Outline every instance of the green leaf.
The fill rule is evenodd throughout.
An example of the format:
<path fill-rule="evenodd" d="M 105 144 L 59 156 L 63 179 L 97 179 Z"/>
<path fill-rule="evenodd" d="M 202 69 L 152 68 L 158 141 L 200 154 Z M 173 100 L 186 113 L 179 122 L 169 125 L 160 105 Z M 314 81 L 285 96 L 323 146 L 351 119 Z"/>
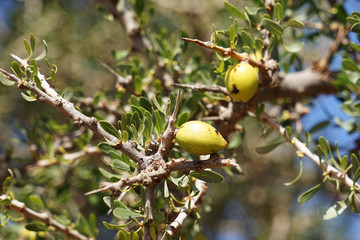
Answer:
<path fill-rule="evenodd" d="M 111 208 L 112 208 L 112 198 L 109 196 L 105 196 L 104 195 L 103 200 L 108 207 Z"/>
<path fill-rule="evenodd" d="M 265 10 L 265 7 L 245 7 L 246 10 L 249 15 L 255 15 L 260 11 Z"/>
<path fill-rule="evenodd" d="M 320 137 L 319 140 L 319 145 L 322 152 L 325 156 L 326 160 L 328 160 L 329 159 L 328 152 L 329 147 L 328 143 L 325 139 L 324 137 Z"/>
<path fill-rule="evenodd" d="M 40 197 L 39 197 L 35 195 L 30 195 L 29 198 L 30 201 L 37 206 L 39 206 L 41 208 L 45 208 L 45 206 L 43 202 Z"/>
<path fill-rule="evenodd" d="M 353 187 L 357 186 L 356 185 L 357 180 L 360 178 L 360 168 L 358 168 L 358 170 L 357 168 L 353 178 Z"/>
<path fill-rule="evenodd" d="M 229 31 L 229 39 L 231 47 L 231 49 L 234 49 L 235 47 L 234 43 L 236 35 L 235 32 L 234 25 L 231 25 Z"/>
<path fill-rule="evenodd" d="M 21 97 L 22 95 L 23 99 L 29 102 L 33 102 L 37 100 L 34 96 L 26 94 L 23 92 L 21 92 Z"/>
<path fill-rule="evenodd" d="M 111 173 L 104 169 L 100 167 L 98 169 L 101 174 L 105 177 L 109 179 L 113 182 L 120 180 L 122 178 L 119 175 Z"/>
<path fill-rule="evenodd" d="M 30 33 L 30 45 L 33 53 L 35 50 L 36 41 L 34 36 L 33 33 Z"/>
<path fill-rule="evenodd" d="M 166 115 L 166 114 L 162 108 L 157 100 L 156 96 L 154 95 L 152 98 L 153 103 L 157 109 L 165 115 Z"/>
<path fill-rule="evenodd" d="M 44 45 L 44 49 L 37 57 L 33 58 L 37 61 L 41 60 L 46 57 L 48 51 L 48 47 L 46 42 L 47 41 L 43 40 Z"/>
<path fill-rule="evenodd" d="M 16 82 L 10 80 L 2 73 L 0 73 L 0 81 L 3 85 L 8 86 L 13 86 Z"/>
<path fill-rule="evenodd" d="M 340 161 L 340 164 L 343 170 L 347 170 L 346 169 L 348 165 L 348 156 L 346 155 L 342 157 Z"/>
<path fill-rule="evenodd" d="M 30 58 L 33 52 L 32 51 L 30 44 L 24 39 L 24 42 L 25 48 L 28 54 L 29 59 Z"/>
<path fill-rule="evenodd" d="M 324 128 L 330 124 L 330 121 L 326 120 L 321 122 L 320 122 L 313 126 L 309 131 L 311 133 L 313 133 L 320 130 Z"/>
<path fill-rule="evenodd" d="M 11 68 L 15 75 L 19 77 L 20 79 L 22 75 L 20 67 L 18 63 L 14 61 L 11 63 Z"/>
<path fill-rule="evenodd" d="M 286 141 L 281 139 L 282 140 L 272 141 L 266 145 L 265 146 L 257 147 L 256 146 L 255 151 L 259 154 L 266 154 L 270 152 L 280 145 L 284 143 Z"/>
<path fill-rule="evenodd" d="M 204 181 L 210 183 L 222 183 L 224 180 L 223 176 L 218 173 L 217 173 L 213 171 L 205 170 L 202 172 L 197 172 L 191 171 L 189 175 L 196 178 Z"/>
<path fill-rule="evenodd" d="M 304 28 L 304 24 L 301 22 L 295 19 L 292 19 L 290 20 L 286 23 L 284 28 L 290 27 L 299 29 L 303 29 Z"/>
<path fill-rule="evenodd" d="M 141 107 L 142 107 L 148 111 L 150 113 L 154 112 L 153 111 L 153 108 L 151 103 L 148 99 L 144 97 L 140 97 L 139 103 Z"/>
<path fill-rule="evenodd" d="M 125 130 L 123 130 L 122 133 L 122 142 L 126 143 L 128 141 L 129 137 L 129 133 Z"/>
<path fill-rule="evenodd" d="M 129 221 L 128 223 L 121 225 L 111 224 L 104 221 L 102 222 L 105 227 L 110 230 L 120 230 L 129 225 L 134 221 Z"/>
<path fill-rule="evenodd" d="M 114 148 L 109 144 L 105 142 L 102 142 L 98 144 L 98 147 L 101 151 L 105 153 L 109 153 L 109 152 L 114 150 Z"/>
<path fill-rule="evenodd" d="M 299 196 L 297 200 L 298 200 L 299 204 L 303 204 L 309 200 L 310 198 L 314 196 L 317 191 L 321 188 L 322 184 L 323 183 L 319 183 L 319 184 L 306 191 Z"/>
<path fill-rule="evenodd" d="M 121 139 L 121 137 L 117 129 L 110 123 L 106 121 L 102 120 L 100 120 L 99 123 L 104 130 L 108 133 L 118 138 L 119 139 Z"/>
<path fill-rule="evenodd" d="M 161 136 L 162 132 L 163 119 L 162 118 L 159 111 L 158 110 L 154 111 L 156 121 L 155 119 L 155 128 L 157 132 L 158 136 Z"/>
<path fill-rule="evenodd" d="M 177 126 L 180 126 L 184 123 L 188 121 L 189 117 L 189 116 L 188 112 L 185 112 L 181 113 L 177 120 Z"/>
<path fill-rule="evenodd" d="M 360 33 L 360 22 L 357 23 L 353 25 L 352 26 L 350 30 L 350 31 L 358 33 Z"/>
<path fill-rule="evenodd" d="M 357 156 L 353 153 L 351 155 L 352 169 L 354 170 L 352 170 L 355 175 L 356 170 L 359 168 L 359 161 Z"/>
<path fill-rule="evenodd" d="M 349 70 L 353 71 L 360 72 L 360 70 L 356 64 L 355 62 L 348 58 L 344 58 L 342 62 L 342 65 L 345 70 Z"/>
<path fill-rule="evenodd" d="M 347 206 L 346 201 L 345 203 L 345 199 L 344 201 L 339 201 L 334 205 L 332 206 L 328 209 L 323 217 L 324 220 L 329 220 L 334 218 L 340 215 L 346 210 Z"/>
<path fill-rule="evenodd" d="M 118 207 L 114 209 L 113 214 L 116 217 L 120 219 L 131 219 L 140 217 L 144 217 L 144 215 L 133 211 L 129 209 L 121 208 Z"/>
<path fill-rule="evenodd" d="M 274 16 L 280 21 L 282 21 L 284 18 L 284 13 L 282 5 L 280 3 L 276 3 L 274 7 Z"/>
<path fill-rule="evenodd" d="M 241 32 L 241 37 L 243 41 L 243 44 L 246 45 L 250 46 L 252 49 L 256 49 L 257 48 L 255 42 L 249 33 L 248 33 L 244 31 Z"/>
<path fill-rule="evenodd" d="M 219 66 L 214 72 L 217 73 L 222 73 L 224 69 L 224 61 L 221 61 L 220 65 Z"/>
<path fill-rule="evenodd" d="M 12 201 L 10 200 L 12 199 L 6 198 L 4 200 L 3 198 L 0 202 L 0 205 L 5 205 L 3 206 L 10 205 Z"/>
<path fill-rule="evenodd" d="M 283 32 L 283 28 L 277 23 L 272 20 L 265 18 L 263 18 L 262 21 L 263 26 L 271 33 L 275 35 L 276 35 L 280 36 Z"/>
<path fill-rule="evenodd" d="M 43 223 L 38 221 L 33 221 L 33 222 L 26 225 L 25 228 L 30 231 L 39 232 L 47 231 L 48 230 L 47 226 Z"/>
<path fill-rule="evenodd" d="M 303 47 L 305 43 L 303 42 L 295 42 L 297 43 L 289 44 L 283 44 L 284 49 L 289 52 L 294 53 L 299 52 Z"/>
<path fill-rule="evenodd" d="M 231 14 L 244 20 L 247 20 L 246 16 L 237 8 L 231 4 L 227 2 L 224 2 L 224 5 L 225 7 Z"/>

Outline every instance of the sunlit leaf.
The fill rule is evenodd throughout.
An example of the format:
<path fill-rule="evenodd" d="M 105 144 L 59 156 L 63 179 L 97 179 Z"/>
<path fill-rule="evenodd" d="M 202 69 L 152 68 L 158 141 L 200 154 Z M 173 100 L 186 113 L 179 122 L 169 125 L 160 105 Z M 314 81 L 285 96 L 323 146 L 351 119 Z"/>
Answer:
<path fill-rule="evenodd" d="M 340 215 L 346 210 L 347 206 L 346 202 L 344 201 L 339 201 L 334 205 L 332 206 L 328 209 L 323 217 L 324 220 L 329 220 L 334 218 Z"/>

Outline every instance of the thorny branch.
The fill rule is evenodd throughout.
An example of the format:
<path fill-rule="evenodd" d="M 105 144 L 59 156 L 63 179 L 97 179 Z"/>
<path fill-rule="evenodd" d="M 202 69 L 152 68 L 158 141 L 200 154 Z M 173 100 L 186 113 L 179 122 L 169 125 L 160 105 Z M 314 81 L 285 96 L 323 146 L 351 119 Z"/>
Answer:
<path fill-rule="evenodd" d="M 34 211 L 26 206 L 25 203 L 15 200 L 11 200 L 11 204 L 5 206 L 15 211 L 21 213 L 24 217 L 33 219 L 44 223 L 48 226 L 54 227 L 56 230 L 65 234 L 69 237 L 74 239 L 81 240 L 87 240 L 92 239 L 85 236 L 80 233 L 76 230 L 70 228 L 58 222 L 52 218 L 49 214 L 45 212 L 41 213 Z M 9 199 L 7 195 L 2 195 L 1 194 L 0 199 L 1 200 Z"/>
<path fill-rule="evenodd" d="M 230 48 L 226 48 L 215 45 L 209 41 L 205 42 L 197 39 L 185 38 L 180 38 L 183 40 L 190 42 L 195 43 L 200 46 L 220 52 L 223 56 L 229 56 L 236 59 L 240 61 L 248 61 L 249 64 L 255 67 L 259 68 L 259 70 L 263 72 L 268 74 L 269 69 L 272 73 L 273 73 L 278 70 L 278 63 L 274 60 L 271 59 L 266 61 L 257 60 L 255 57 L 253 57 L 246 53 L 238 53 L 233 50 Z"/>
<path fill-rule="evenodd" d="M 141 152 L 136 149 L 136 143 L 132 141 L 128 141 L 125 143 L 123 143 L 118 139 L 114 136 L 106 132 L 101 126 L 95 117 L 89 117 L 78 111 L 74 106 L 74 104 L 63 98 L 52 88 L 46 80 L 45 76 L 38 71 L 37 75 L 40 81 L 40 87 L 37 86 L 35 82 L 28 82 L 5 70 L 0 68 L 0 72 L 4 74 L 8 79 L 17 83 L 20 89 L 25 89 L 30 91 L 34 94 L 39 102 L 44 102 L 55 107 L 60 113 L 66 117 L 70 118 L 75 126 L 83 126 L 89 129 L 96 135 L 101 139 L 113 144 L 114 148 L 119 150 L 136 162 L 141 166 L 143 165 L 146 158 L 145 154 Z M 28 66 L 28 62 L 14 55 L 11 55 L 26 69 Z"/>
<path fill-rule="evenodd" d="M 119 195 L 119 194 L 124 186 L 129 186 L 140 183 L 144 185 L 149 185 L 156 181 L 167 178 L 171 172 L 175 171 L 188 172 L 193 170 L 197 172 L 200 172 L 208 168 L 221 168 L 227 166 L 231 166 L 237 168 L 239 172 L 243 172 L 240 167 L 236 160 L 232 158 L 228 159 L 223 159 L 217 154 L 213 154 L 208 160 L 196 161 L 188 161 L 184 158 L 177 159 L 173 159 L 166 163 L 164 167 L 151 172 L 143 171 L 136 176 L 128 177 L 123 177 L 120 181 L 112 183 L 108 182 L 104 182 L 100 184 L 100 188 L 86 193 L 86 195 L 94 194 L 100 192 L 111 191 L 115 196 Z"/>

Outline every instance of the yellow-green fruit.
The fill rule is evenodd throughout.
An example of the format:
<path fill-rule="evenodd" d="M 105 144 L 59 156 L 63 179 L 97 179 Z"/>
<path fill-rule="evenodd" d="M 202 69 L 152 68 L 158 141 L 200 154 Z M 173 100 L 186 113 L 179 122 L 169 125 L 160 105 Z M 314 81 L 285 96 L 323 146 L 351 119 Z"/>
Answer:
<path fill-rule="evenodd" d="M 175 138 L 177 143 L 179 144 L 181 148 L 189 153 L 199 155 L 205 155 L 214 153 L 223 149 L 227 147 L 227 142 L 215 128 L 208 124 L 200 121 L 189 121 L 180 126 Z"/>
<path fill-rule="evenodd" d="M 240 63 L 228 69 L 225 76 L 225 85 L 227 89 L 229 94 L 235 101 L 244 102 L 244 103 L 248 101 L 252 98 L 256 91 L 258 86 L 258 82 L 259 78 L 258 73 L 250 64 L 246 63 Z"/>

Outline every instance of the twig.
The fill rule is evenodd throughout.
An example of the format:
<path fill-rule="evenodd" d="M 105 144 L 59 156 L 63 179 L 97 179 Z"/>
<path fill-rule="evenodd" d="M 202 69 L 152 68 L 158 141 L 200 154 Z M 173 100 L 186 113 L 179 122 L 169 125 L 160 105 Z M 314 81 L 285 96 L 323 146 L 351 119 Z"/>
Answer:
<path fill-rule="evenodd" d="M 317 155 L 311 152 L 307 146 L 295 137 L 290 137 L 286 134 L 286 130 L 274 120 L 264 111 L 261 115 L 261 120 L 267 124 L 272 128 L 278 132 L 286 141 L 290 143 L 301 153 L 306 156 L 312 161 L 328 175 L 337 179 L 349 188 L 352 189 L 356 186 L 356 189 L 360 189 L 360 185 L 349 178 L 347 174 L 339 170 L 327 163 L 324 159 L 320 159 Z M 360 190 L 355 190 L 358 192 Z"/>
<path fill-rule="evenodd" d="M 176 102 L 172 115 L 169 117 L 168 122 L 168 126 L 167 128 L 162 135 L 161 141 L 157 154 L 159 154 L 163 160 L 166 160 L 168 152 L 174 146 L 173 141 L 175 137 L 175 132 L 176 130 L 175 125 L 176 117 L 178 110 L 180 102 L 181 95 L 181 91 L 179 91 L 178 94 Z"/>
<path fill-rule="evenodd" d="M 228 95 L 227 89 L 225 87 L 219 86 L 207 86 L 200 84 L 193 85 L 187 84 L 174 83 L 173 86 L 181 88 L 190 89 L 194 91 L 207 92 L 221 93 L 223 94 Z"/>
<path fill-rule="evenodd" d="M 195 189 L 190 195 L 195 197 L 192 197 L 187 200 L 177 216 L 167 227 L 167 228 L 159 232 L 157 236 L 157 240 L 167 239 L 166 238 L 165 234 L 167 234 L 171 236 L 171 237 L 175 236 L 175 235 L 184 223 L 184 221 L 188 218 L 189 214 L 195 210 L 196 209 L 196 205 L 199 201 L 202 196 L 206 193 L 207 189 L 205 182 L 201 181 L 202 180 L 197 180 L 196 179 L 195 184 L 196 187 L 199 192 L 195 196 Z"/>
<path fill-rule="evenodd" d="M 144 224 L 144 240 L 152 240 L 151 233 L 150 228 L 151 230 L 151 225 L 154 219 L 153 216 L 154 201 L 155 189 L 156 185 L 146 186 L 146 198 L 145 207 L 146 217 L 146 221 Z"/>
<path fill-rule="evenodd" d="M 329 65 L 333 57 L 334 54 L 334 52 L 335 54 L 342 44 L 343 40 L 346 39 L 347 35 L 350 30 L 351 26 L 349 25 L 345 26 L 347 27 L 345 28 L 341 25 L 339 25 L 336 37 L 332 45 L 327 53 L 325 57 L 322 58 L 313 64 L 313 68 L 318 71 L 322 73 L 326 73 L 328 70 Z"/>
<path fill-rule="evenodd" d="M 6 206 L 17 212 L 21 213 L 24 217 L 33 219 L 45 223 L 46 225 L 54 227 L 56 230 L 65 234 L 69 237 L 74 239 L 81 240 L 85 240 L 92 239 L 85 236 L 81 234 L 76 230 L 70 228 L 58 222 L 52 218 L 51 217 L 48 213 L 41 213 L 34 211 L 26 206 L 25 203 L 15 200 L 11 200 L 11 203 Z M 0 200 L 9 199 L 6 195 L 0 195 Z"/>
<path fill-rule="evenodd" d="M 260 61 L 246 53 L 238 53 L 233 50 L 230 48 L 225 48 L 215 45 L 209 41 L 205 42 L 201 41 L 197 39 L 185 38 L 180 38 L 183 40 L 190 42 L 195 43 L 200 46 L 220 52 L 223 56 L 229 56 L 236 59 L 240 61 L 248 61 L 249 64 L 255 67 L 259 68 L 259 70 L 267 74 L 270 72 L 268 71 L 274 72 L 278 70 L 278 65 L 276 61 L 271 59 L 268 60 L 264 62 Z"/>
<path fill-rule="evenodd" d="M 164 168 L 160 168 L 155 171 L 150 172 L 144 171 L 135 176 L 129 177 L 123 177 L 120 181 L 112 183 L 110 182 L 104 182 L 100 184 L 100 188 L 86 193 L 86 195 L 94 194 L 100 192 L 109 191 L 118 196 L 124 186 L 130 186 L 134 184 L 141 183 L 146 186 L 163 179 L 167 178 L 172 171 L 178 171 L 187 172 L 192 171 L 200 172 L 208 168 L 219 168 L 227 166 L 231 166 L 237 168 L 239 172 L 242 172 L 241 168 L 234 158 L 227 159 L 223 159 L 217 154 L 212 154 L 209 160 L 195 161 L 188 161 L 184 158 L 178 159 L 172 159 L 171 161 L 167 162 Z"/>

